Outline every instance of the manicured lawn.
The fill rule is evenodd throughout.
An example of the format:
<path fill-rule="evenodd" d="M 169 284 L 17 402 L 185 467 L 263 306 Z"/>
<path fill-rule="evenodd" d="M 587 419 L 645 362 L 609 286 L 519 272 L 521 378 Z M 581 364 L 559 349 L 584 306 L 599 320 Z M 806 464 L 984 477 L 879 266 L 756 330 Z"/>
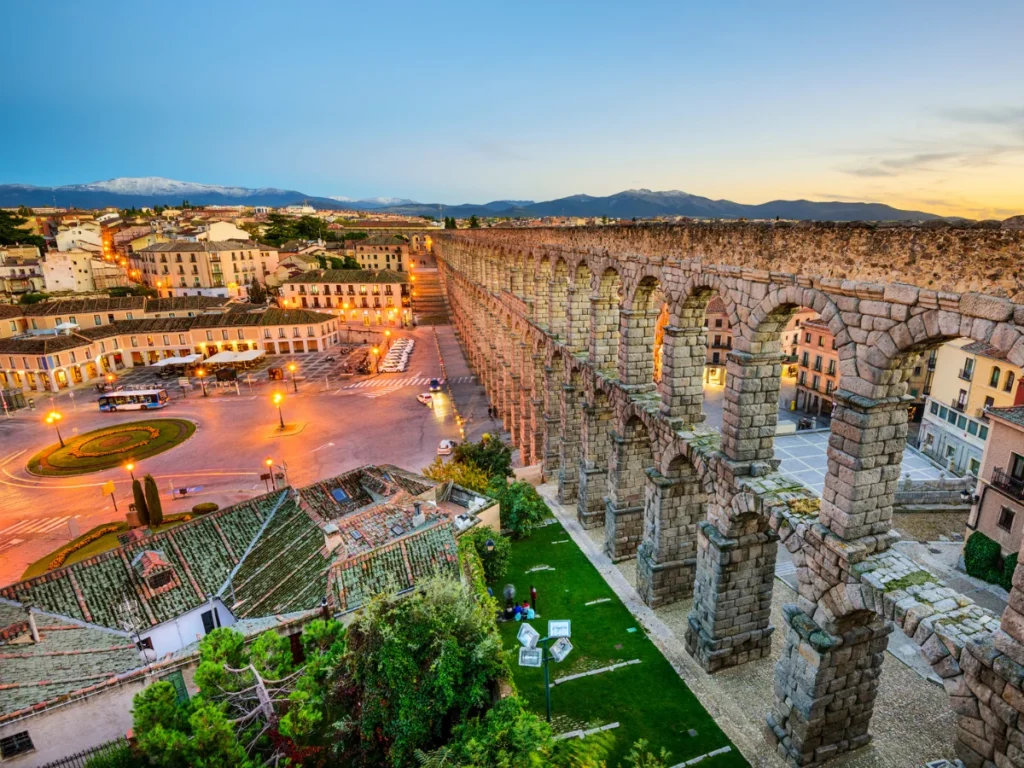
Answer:
<path fill-rule="evenodd" d="M 552 687 L 553 726 L 556 733 L 620 722 L 620 727 L 609 732 L 615 737 L 614 749 L 607 762 L 609 768 L 617 767 L 635 741 L 645 738 L 654 750 L 664 747 L 671 752 L 670 766 L 731 744 L 619 599 L 557 521 L 534 532 L 528 539 L 513 543 L 508 573 L 500 583 L 490 585 L 499 597 L 506 582 L 515 585 L 519 602 L 528 597 L 531 584 L 537 588 L 539 616 L 531 625 L 545 636 L 549 619 L 571 619 L 573 652 L 563 663 L 550 663 L 551 679 L 639 658 L 641 663 L 577 679 Z M 518 667 L 518 621 L 499 624 L 520 693 L 536 713 L 545 714 L 543 669 Z M 749 765 L 734 746 L 730 752 L 703 760 L 700 768 Z M 555 570 L 526 571 L 542 564 Z M 585 602 L 608 599 L 587 607 Z"/>
<path fill-rule="evenodd" d="M 27 466 L 28 471 L 38 475 L 55 476 L 70 476 L 100 471 L 121 465 L 129 460 L 137 461 L 156 455 L 177 445 L 189 438 L 195 431 L 195 423 L 182 419 L 153 419 L 113 425 L 69 438 L 65 437 L 63 449 L 58 443 L 49 446 L 31 458 Z"/>
<path fill-rule="evenodd" d="M 22 579 L 29 579 L 47 572 L 49 564 L 58 552 L 88 537 L 95 530 L 116 525 L 118 530 L 107 533 L 68 555 L 61 567 L 75 563 L 119 546 L 117 534 L 128 530 L 128 525 L 125 521 L 120 523 L 106 523 L 89 530 L 70 542 L 62 545 L 30 565 L 22 575 Z M 185 520 L 175 520 L 151 529 L 156 533 L 165 531 L 182 524 Z"/>

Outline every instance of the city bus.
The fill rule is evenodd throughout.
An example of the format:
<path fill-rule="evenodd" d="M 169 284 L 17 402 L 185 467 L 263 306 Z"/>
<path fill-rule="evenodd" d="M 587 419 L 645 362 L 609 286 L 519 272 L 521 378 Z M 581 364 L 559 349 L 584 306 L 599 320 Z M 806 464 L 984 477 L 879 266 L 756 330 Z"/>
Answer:
<path fill-rule="evenodd" d="M 144 390 L 125 390 L 112 392 L 101 396 L 98 402 L 100 411 L 109 412 L 121 410 L 149 410 L 163 408 L 169 403 L 169 397 L 166 389 L 146 389 Z"/>

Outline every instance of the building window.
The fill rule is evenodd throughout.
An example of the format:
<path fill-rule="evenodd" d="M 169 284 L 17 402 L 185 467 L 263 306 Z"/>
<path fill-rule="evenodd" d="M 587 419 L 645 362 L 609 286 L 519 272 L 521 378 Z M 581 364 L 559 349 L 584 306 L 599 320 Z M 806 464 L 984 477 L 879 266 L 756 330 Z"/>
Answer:
<path fill-rule="evenodd" d="M 809 333 L 805 333 L 805 343 L 811 343 L 812 335 Z"/>
<path fill-rule="evenodd" d="M 228 340 L 229 336 L 228 332 L 226 329 L 222 330 L 222 340 Z"/>
<path fill-rule="evenodd" d="M 969 473 L 977 477 L 980 467 L 980 462 L 975 458 L 970 458 L 969 461 Z"/>
<path fill-rule="evenodd" d="M 23 731 L 4 738 L 0 739 L 0 758 L 4 759 L 8 759 L 20 754 L 23 754 L 34 750 L 34 746 L 30 737 L 27 731 Z"/>
<path fill-rule="evenodd" d="M 102 325 L 102 319 L 100 315 L 94 315 L 94 326 L 98 326 Z"/>
<path fill-rule="evenodd" d="M 930 402 L 930 411 L 933 415 L 938 413 L 938 405 L 934 400 Z"/>
<path fill-rule="evenodd" d="M 997 526 L 1001 529 L 1008 532 L 1012 531 L 1013 522 L 1016 514 L 1008 507 L 1003 507 L 1000 511 Z"/>
<path fill-rule="evenodd" d="M 989 385 L 994 388 L 998 387 L 999 381 L 1001 377 L 1001 370 L 998 366 L 994 366 L 991 372 Z"/>
<path fill-rule="evenodd" d="M 206 333 L 206 337 L 207 341 L 212 341 L 213 339 L 213 333 L 211 330 L 207 330 Z"/>
<path fill-rule="evenodd" d="M 1006 379 L 1004 386 L 1004 392 L 1012 392 L 1015 380 L 1015 374 L 1010 370 L 1007 374 Z"/>

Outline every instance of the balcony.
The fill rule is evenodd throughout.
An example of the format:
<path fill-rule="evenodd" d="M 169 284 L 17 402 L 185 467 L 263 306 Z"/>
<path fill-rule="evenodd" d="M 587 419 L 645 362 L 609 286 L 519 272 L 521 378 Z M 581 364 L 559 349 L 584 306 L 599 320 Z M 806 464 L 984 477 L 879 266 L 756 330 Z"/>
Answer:
<path fill-rule="evenodd" d="M 1001 468 L 997 468 L 993 470 L 992 476 L 990 481 L 991 485 L 1010 496 L 1020 501 L 1024 501 L 1024 479 L 1014 477 Z"/>
<path fill-rule="evenodd" d="M 959 378 L 965 381 L 971 381 L 973 376 L 973 369 L 968 369 L 961 369 L 958 373 Z"/>
<path fill-rule="evenodd" d="M 954 400 L 950 402 L 950 407 L 955 410 L 962 413 L 965 412 L 966 406 L 966 402 L 964 401 Z"/>
<path fill-rule="evenodd" d="M 929 358 L 927 361 L 927 369 L 930 371 L 935 371 L 936 367 L 937 360 L 934 358 Z"/>

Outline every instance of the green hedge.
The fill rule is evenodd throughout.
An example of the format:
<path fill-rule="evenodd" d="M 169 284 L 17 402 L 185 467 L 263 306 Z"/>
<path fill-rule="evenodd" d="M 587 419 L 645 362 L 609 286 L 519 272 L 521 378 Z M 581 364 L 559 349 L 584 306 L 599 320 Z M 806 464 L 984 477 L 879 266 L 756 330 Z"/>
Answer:
<path fill-rule="evenodd" d="M 1013 554 L 1003 559 L 1000 544 L 979 531 L 975 531 L 968 539 L 964 547 L 964 564 L 968 575 L 1010 589 L 1013 574 L 1017 561 L 1017 553 Z"/>

